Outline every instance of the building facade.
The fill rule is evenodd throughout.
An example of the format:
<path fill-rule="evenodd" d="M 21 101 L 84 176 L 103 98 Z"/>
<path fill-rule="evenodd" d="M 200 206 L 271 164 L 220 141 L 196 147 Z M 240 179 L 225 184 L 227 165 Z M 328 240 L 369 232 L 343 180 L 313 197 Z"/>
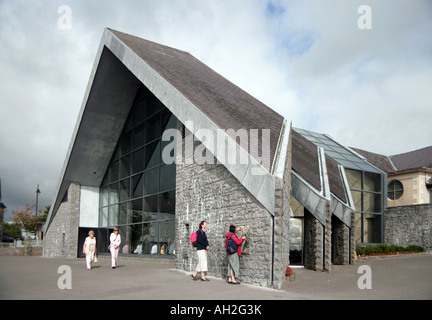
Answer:
<path fill-rule="evenodd" d="M 174 259 L 177 267 L 191 272 L 196 267 L 196 256 L 188 238 L 202 219 L 209 222 L 208 236 L 211 246 L 209 253 L 209 274 L 225 277 L 227 266 L 223 237 L 231 224 L 248 228 L 248 248 L 242 258 L 243 280 L 248 283 L 278 287 L 282 286 L 286 267 L 289 263 L 290 169 L 289 129 L 284 118 L 219 75 L 186 52 L 157 44 L 116 31 L 105 29 L 62 172 L 54 201 L 45 226 L 44 256 L 77 257 L 89 229 L 97 231 L 99 253 L 107 252 L 108 237 L 114 227 L 119 227 L 123 247 L 128 243 L 126 254 L 133 255 L 139 245 L 141 255 Z M 284 141 L 284 153 L 280 151 Z"/>
<path fill-rule="evenodd" d="M 301 265 L 314 270 L 329 270 L 332 264 L 349 264 L 353 262 L 356 242 L 380 242 L 382 238 L 382 219 L 387 183 L 382 172 L 351 150 L 342 146 L 327 136 L 288 126 L 286 119 L 212 70 L 188 53 L 113 30 L 105 29 L 60 178 L 56 194 L 45 226 L 44 241 L 44 256 L 73 258 L 81 255 L 80 249 L 90 229 L 96 232 L 99 253 L 107 253 L 108 238 L 114 227 L 118 227 L 122 240 L 120 254 L 174 259 L 176 268 L 193 272 L 197 262 L 195 250 L 190 243 L 189 237 L 203 219 L 209 223 L 207 234 L 210 244 L 208 255 L 210 275 L 226 278 L 227 262 L 223 239 L 232 223 L 248 235 L 241 259 L 241 280 L 246 283 L 279 288 L 284 284 L 286 265 Z"/>

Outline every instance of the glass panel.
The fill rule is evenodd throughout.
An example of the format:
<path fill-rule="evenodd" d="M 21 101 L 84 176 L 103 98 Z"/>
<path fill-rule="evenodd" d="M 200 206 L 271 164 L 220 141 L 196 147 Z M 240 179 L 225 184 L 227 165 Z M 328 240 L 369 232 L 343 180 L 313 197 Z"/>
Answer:
<path fill-rule="evenodd" d="M 352 197 L 354 202 L 354 206 L 357 212 L 358 211 L 362 211 L 362 192 L 358 191 L 351 191 Z"/>
<path fill-rule="evenodd" d="M 131 198 L 143 197 L 143 190 L 144 180 L 143 182 L 144 177 L 143 173 L 141 173 L 132 177 L 132 189 Z"/>
<path fill-rule="evenodd" d="M 158 242 L 159 235 L 158 228 L 158 223 L 154 222 L 148 222 L 143 224 L 142 243 L 143 241 L 143 253 L 146 254 L 157 254 L 159 253 Z"/>
<path fill-rule="evenodd" d="M 130 155 L 123 157 L 120 161 L 120 179 L 130 176 Z"/>
<path fill-rule="evenodd" d="M 137 172 L 142 172 L 144 169 L 144 148 L 141 148 L 133 153 L 132 156 L 132 174 L 139 173 Z"/>
<path fill-rule="evenodd" d="M 360 213 L 355 213 L 354 220 L 354 225 L 355 239 L 356 243 L 360 243 L 363 242 L 362 237 L 362 214 Z"/>
<path fill-rule="evenodd" d="M 362 189 L 362 172 L 353 170 L 345 170 L 348 182 L 351 189 L 355 189 L 360 190 Z"/>
<path fill-rule="evenodd" d="M 299 202 L 292 196 L 291 197 L 291 213 L 292 213 L 291 217 L 304 217 L 304 209 L 303 205 Z"/>
<path fill-rule="evenodd" d="M 376 194 L 364 192 L 363 196 L 364 202 L 363 207 L 363 211 L 366 212 L 381 213 L 381 196 L 380 194 Z"/>
<path fill-rule="evenodd" d="M 154 221 L 157 219 L 158 205 L 159 195 L 153 195 L 144 198 L 144 221 Z"/>
<path fill-rule="evenodd" d="M 144 145 L 144 124 L 142 124 L 140 125 L 132 131 L 132 150 L 138 149 Z"/>
<path fill-rule="evenodd" d="M 127 247 L 129 247 L 131 232 L 131 227 L 129 226 L 120 226 L 119 229 L 119 234 L 121 238 L 121 242 L 119 252 L 119 254 L 125 253 L 123 251 L 124 250 L 128 251 L 126 253 L 129 253 L 130 248 Z"/>
<path fill-rule="evenodd" d="M 146 115 L 147 117 L 151 116 L 156 112 L 160 110 L 163 106 L 161 102 L 156 98 L 154 94 L 149 91 L 148 90 L 148 94 L 146 98 L 147 99 L 146 110 Z"/>
<path fill-rule="evenodd" d="M 119 225 L 126 224 L 128 223 L 128 218 L 129 214 L 128 209 L 128 204 L 130 203 L 121 203 L 119 206 Z"/>
<path fill-rule="evenodd" d="M 116 204 L 114 205 L 109 206 L 109 217 L 108 226 L 114 226 L 118 225 L 118 205 Z"/>
<path fill-rule="evenodd" d="M 173 165 L 164 165 L 160 167 L 160 189 L 161 191 L 175 189 L 176 185 L 176 168 L 175 164 L 171 164 Z"/>
<path fill-rule="evenodd" d="M 114 182 L 118 180 L 119 180 L 119 160 L 112 162 L 110 166 L 110 182 Z"/>
<path fill-rule="evenodd" d="M 131 201 L 131 223 L 139 223 L 143 221 L 142 217 L 143 215 L 143 205 L 142 207 L 143 201 L 141 197 L 140 199 L 138 199 Z"/>
<path fill-rule="evenodd" d="M 368 191 L 381 192 L 381 177 L 380 175 L 366 172 L 364 174 L 364 183 L 363 181 L 364 190 Z"/>
<path fill-rule="evenodd" d="M 107 206 L 109 203 L 109 186 L 105 186 L 100 189 L 100 206 Z"/>
<path fill-rule="evenodd" d="M 120 202 L 128 200 L 130 197 L 130 179 L 128 178 L 121 181 L 120 180 L 119 189 L 119 200 Z"/>
<path fill-rule="evenodd" d="M 133 121 L 135 126 L 140 123 L 144 121 L 145 117 L 145 112 L 146 102 L 145 98 L 141 97 L 139 102 L 136 103 L 134 107 L 132 115 Z"/>
<path fill-rule="evenodd" d="M 174 190 L 172 191 L 168 191 L 163 193 L 159 195 L 160 199 L 160 212 L 163 212 L 173 214 L 175 213 L 175 192 Z"/>
<path fill-rule="evenodd" d="M 118 194 L 118 183 L 114 183 L 109 186 L 109 204 L 113 204 L 118 203 L 119 199 Z"/>
<path fill-rule="evenodd" d="M 130 250 L 131 253 L 137 254 L 141 254 L 143 253 L 138 247 L 142 245 L 142 224 L 134 224 L 136 225 L 131 225 Z"/>
<path fill-rule="evenodd" d="M 107 227 L 108 225 L 108 207 L 104 207 L 99 210 L 99 226 L 102 227 Z"/>
<path fill-rule="evenodd" d="M 160 127 L 160 113 L 159 113 L 146 120 L 145 125 L 145 143 L 147 143 L 151 142 L 157 138 L 161 136 Z"/>
<path fill-rule="evenodd" d="M 174 248 L 174 244 L 173 240 L 175 236 L 175 221 L 173 220 L 165 220 L 167 221 L 160 222 L 159 225 L 159 240 L 158 238 L 159 246 L 159 254 L 164 255 L 173 254 Z"/>
<path fill-rule="evenodd" d="M 162 162 L 161 161 L 160 140 L 159 140 L 149 144 L 145 147 L 145 169 L 147 169 L 158 165 Z"/>
<path fill-rule="evenodd" d="M 157 193 L 159 190 L 159 168 L 154 168 L 156 169 L 152 169 L 145 172 L 144 187 L 144 195 L 147 195 Z"/>
<path fill-rule="evenodd" d="M 300 218 L 290 218 L 290 227 L 289 232 L 290 240 L 289 245 L 290 243 L 290 265 L 303 265 L 303 225 L 304 219 Z"/>
<path fill-rule="evenodd" d="M 381 227 L 382 215 L 366 214 L 364 216 L 364 242 L 369 243 L 381 243 L 382 239 L 382 231 Z"/>
<path fill-rule="evenodd" d="M 126 155 L 127 154 L 131 151 L 131 136 L 130 132 L 126 132 L 120 139 L 120 151 L 122 156 Z"/>

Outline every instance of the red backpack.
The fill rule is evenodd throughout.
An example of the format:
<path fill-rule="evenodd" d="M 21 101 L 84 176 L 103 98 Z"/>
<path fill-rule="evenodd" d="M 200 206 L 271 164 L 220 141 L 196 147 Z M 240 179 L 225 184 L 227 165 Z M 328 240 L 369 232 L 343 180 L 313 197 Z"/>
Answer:
<path fill-rule="evenodd" d="M 196 232 L 193 232 L 190 237 L 190 240 L 193 247 L 197 247 L 197 236 Z"/>

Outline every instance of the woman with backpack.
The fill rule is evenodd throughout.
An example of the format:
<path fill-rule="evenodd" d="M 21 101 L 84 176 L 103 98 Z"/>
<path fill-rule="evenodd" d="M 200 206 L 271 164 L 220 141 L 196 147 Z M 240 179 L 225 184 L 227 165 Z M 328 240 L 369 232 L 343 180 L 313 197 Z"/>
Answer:
<path fill-rule="evenodd" d="M 209 271 L 208 270 L 207 265 L 207 250 L 209 249 L 209 245 L 206 234 L 204 231 L 207 226 L 207 221 L 201 221 L 199 228 L 196 232 L 197 251 L 198 259 L 198 263 L 197 267 L 192 276 L 193 280 L 197 280 L 196 276 L 198 272 L 201 272 L 201 281 L 211 281 L 205 277 L 205 272 Z"/>
<path fill-rule="evenodd" d="M 237 229 L 234 225 L 231 225 L 229 230 L 230 232 L 225 235 L 226 239 L 225 247 L 227 251 L 228 257 L 228 278 L 229 284 L 240 284 L 240 282 L 235 280 L 237 276 L 238 278 L 239 272 L 239 256 L 241 256 L 241 245 L 245 238 L 245 236 L 239 239 L 236 235 Z"/>

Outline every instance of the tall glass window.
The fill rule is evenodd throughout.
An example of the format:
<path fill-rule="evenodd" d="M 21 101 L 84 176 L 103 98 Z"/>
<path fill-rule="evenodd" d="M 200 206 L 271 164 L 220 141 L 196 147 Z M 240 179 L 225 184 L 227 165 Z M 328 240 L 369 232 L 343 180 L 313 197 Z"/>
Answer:
<path fill-rule="evenodd" d="M 112 158 L 108 167 L 100 188 L 99 231 L 99 239 L 109 239 L 109 235 L 114 227 L 118 226 L 122 241 L 119 253 L 136 254 L 174 255 L 175 251 L 174 245 L 175 227 L 175 201 L 176 169 L 175 164 L 165 165 L 162 160 L 161 136 L 164 131 L 171 128 L 177 128 L 177 119 L 148 89 L 143 86 L 139 90 Z M 107 252 L 107 243 L 101 243 L 99 252 Z"/>
<path fill-rule="evenodd" d="M 383 195 L 382 176 L 379 174 L 361 171 L 346 169 L 346 175 L 348 180 L 356 211 L 355 216 L 355 237 L 357 243 L 382 243 L 382 229 Z"/>

